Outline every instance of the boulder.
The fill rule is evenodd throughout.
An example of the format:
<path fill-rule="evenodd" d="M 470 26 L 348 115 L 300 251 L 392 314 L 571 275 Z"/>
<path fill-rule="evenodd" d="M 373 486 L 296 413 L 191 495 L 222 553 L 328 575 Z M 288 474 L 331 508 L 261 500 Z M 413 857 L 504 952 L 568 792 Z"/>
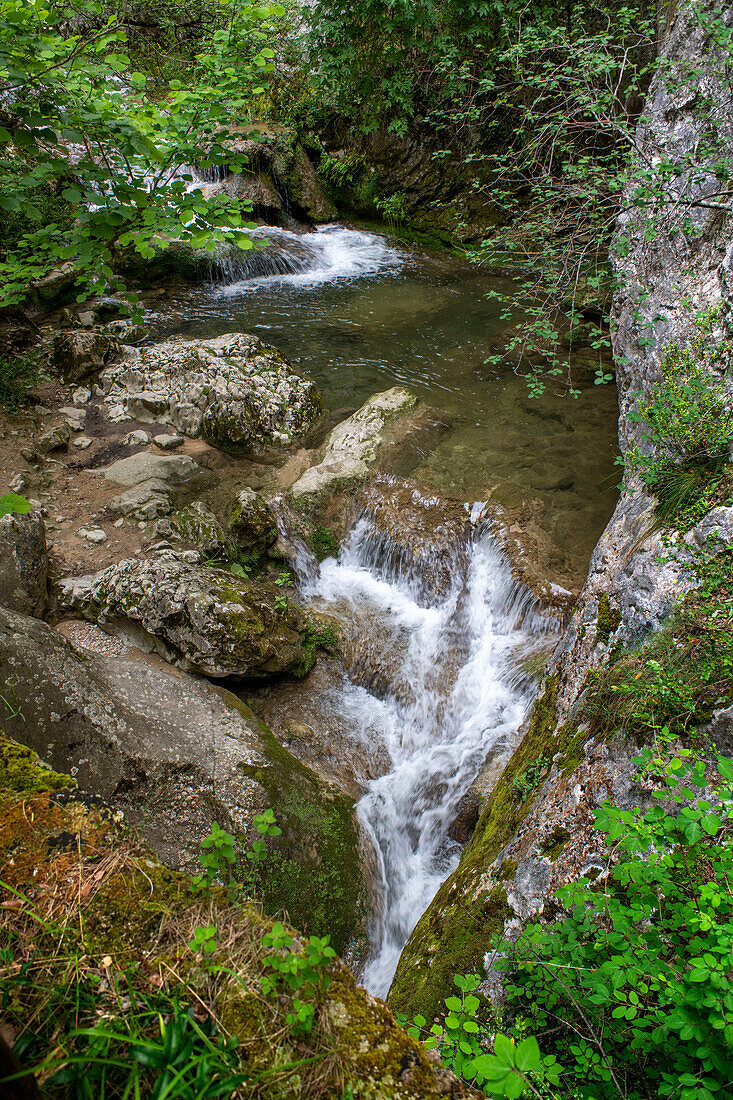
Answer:
<path fill-rule="evenodd" d="M 236 696 L 201 679 L 135 659 L 92 651 L 77 652 L 66 638 L 43 622 L 0 609 L 0 682 L 14 685 L 20 713 L 2 719 L 6 733 L 38 752 L 54 768 L 73 775 L 84 790 L 103 799 L 139 828 L 154 850 L 169 866 L 197 872 L 200 846 L 215 821 L 245 846 L 258 837 L 252 818 L 268 806 L 274 806 L 284 833 L 273 841 L 264 868 L 263 893 L 302 921 L 300 926 L 323 936 L 335 924 L 339 950 L 365 931 L 365 889 L 359 858 L 359 837 L 353 813 L 353 800 L 340 794 L 292 756 Z M 272 884 L 267 877 L 268 863 L 272 868 Z"/>
<path fill-rule="evenodd" d="M 53 338 L 52 363 L 67 383 L 79 381 L 96 372 L 102 370 L 106 359 L 119 350 L 119 345 L 112 336 L 93 331 L 74 330 L 59 333 Z"/>
<path fill-rule="evenodd" d="M 131 488 L 126 492 L 112 498 L 106 505 L 106 511 L 111 514 L 146 521 L 156 519 L 170 514 L 173 509 L 170 489 L 165 482 L 157 478 L 151 478 Z"/>
<path fill-rule="evenodd" d="M 11 610 L 36 617 L 42 617 L 47 607 L 47 591 L 48 557 L 44 522 L 38 510 L 22 514 L 11 513 L 0 518 L 0 605 Z"/>
<path fill-rule="evenodd" d="M 237 496 L 228 523 L 229 529 L 241 553 L 250 556 L 260 556 L 276 543 L 278 534 L 276 517 L 270 505 L 252 489 L 245 487 Z"/>
<path fill-rule="evenodd" d="M 40 454 L 49 454 L 55 451 L 67 448 L 71 437 L 69 426 L 65 422 L 53 427 L 41 434 L 37 441 L 37 449 Z"/>
<path fill-rule="evenodd" d="M 307 433 L 322 416 L 325 408 L 315 384 L 298 376 L 277 350 L 262 343 L 256 336 L 234 333 L 206 340 L 173 339 L 149 348 L 126 349 L 120 363 L 105 370 L 100 378 L 110 419 L 169 423 L 188 437 L 202 436 L 218 447 L 249 447 L 263 443 L 284 444 Z"/>
<path fill-rule="evenodd" d="M 192 458 L 184 455 L 169 456 L 145 452 L 140 452 L 119 460 L 103 469 L 105 479 L 125 486 L 139 486 L 151 480 L 155 480 L 165 484 L 168 489 L 197 486 L 207 479 L 208 475 Z"/>
<path fill-rule="evenodd" d="M 105 625 L 149 651 L 155 651 L 185 668 L 213 677 L 259 678 L 286 673 L 299 677 L 311 670 L 319 643 L 319 631 L 315 624 L 273 584 L 253 581 L 229 573 L 179 560 L 124 560 L 91 577 L 66 579 L 59 583 L 59 607 Z"/>
<path fill-rule="evenodd" d="M 295 504 L 308 507 L 316 507 L 335 491 L 350 491 L 364 482 L 391 441 L 391 434 L 398 426 L 407 431 L 407 422 L 418 406 L 418 400 L 411 392 L 399 387 L 394 387 L 370 398 L 362 407 L 332 430 L 322 450 L 319 462 L 304 472 L 291 488 L 290 495 Z"/>
<path fill-rule="evenodd" d="M 227 537 L 215 514 L 199 500 L 178 511 L 172 519 L 173 530 L 185 541 L 192 543 L 201 550 L 206 557 L 221 559 L 231 558 L 232 540 Z"/>

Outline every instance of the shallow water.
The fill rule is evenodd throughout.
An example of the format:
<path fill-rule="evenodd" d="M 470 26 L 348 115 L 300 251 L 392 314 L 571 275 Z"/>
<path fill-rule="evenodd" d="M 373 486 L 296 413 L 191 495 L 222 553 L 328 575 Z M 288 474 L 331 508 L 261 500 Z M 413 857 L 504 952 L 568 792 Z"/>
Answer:
<path fill-rule="evenodd" d="M 614 506 L 618 476 L 615 470 L 617 409 L 615 387 L 589 386 L 577 400 L 547 393 L 540 401 L 528 398 L 525 382 L 508 367 L 500 370 L 484 365 L 494 335 L 504 327 L 499 306 L 484 296 L 499 285 L 510 289 L 509 283 L 479 274 L 473 267 L 445 254 L 396 246 L 380 236 L 335 226 L 302 235 L 268 228 L 272 248 L 243 254 L 240 264 L 222 263 L 222 278 L 235 282 L 188 292 L 166 304 L 159 330 L 195 336 L 212 335 L 234 330 L 253 332 L 277 346 L 300 371 L 315 379 L 330 409 L 354 408 L 374 393 L 400 383 L 451 417 L 454 427 L 410 475 L 442 493 L 468 501 L 494 499 L 515 509 L 531 500 L 533 516 L 556 544 L 549 580 L 581 582 L 591 551 Z"/>

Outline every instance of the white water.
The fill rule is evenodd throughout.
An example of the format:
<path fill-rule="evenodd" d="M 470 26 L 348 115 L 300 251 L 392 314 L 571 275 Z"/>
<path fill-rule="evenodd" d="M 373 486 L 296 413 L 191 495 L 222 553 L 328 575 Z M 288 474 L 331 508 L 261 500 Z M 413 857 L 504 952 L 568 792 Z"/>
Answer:
<path fill-rule="evenodd" d="M 313 287 L 326 283 L 380 274 L 401 268 L 404 255 L 380 236 L 335 225 L 324 225 L 311 232 L 295 232 L 274 227 L 263 227 L 251 233 L 257 243 L 269 242 L 267 246 L 229 252 L 218 260 L 219 294 L 238 295 L 255 292 L 258 287 L 278 285 Z"/>
<path fill-rule="evenodd" d="M 459 803 L 488 755 L 509 756 L 530 698 L 530 687 L 518 663 L 548 631 L 548 623 L 535 612 L 531 597 L 517 588 L 509 569 L 487 531 L 477 537 L 462 561 L 457 557 L 452 590 L 433 602 L 416 577 L 383 568 L 384 540 L 374 536 L 367 519 L 358 521 L 337 560 L 328 559 L 306 589 L 310 596 L 357 621 L 371 621 L 380 633 L 380 643 L 392 657 L 392 689 L 382 699 L 361 688 L 345 693 L 340 705 L 365 740 L 378 737 L 390 756 L 390 772 L 370 782 L 357 807 L 358 819 L 376 854 L 377 878 L 370 955 L 362 979 L 371 992 L 385 997 L 406 940 L 438 888 L 457 863 L 460 848 L 448 836 Z"/>

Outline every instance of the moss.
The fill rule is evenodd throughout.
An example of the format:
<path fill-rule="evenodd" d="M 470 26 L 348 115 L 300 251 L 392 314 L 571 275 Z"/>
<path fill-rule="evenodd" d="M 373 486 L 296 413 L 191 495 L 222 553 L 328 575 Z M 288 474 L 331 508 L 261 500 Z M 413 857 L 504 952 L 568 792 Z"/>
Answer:
<path fill-rule="evenodd" d="M 34 751 L 16 742 L 0 731 L 0 788 L 20 793 L 58 790 L 63 788 L 76 786 L 76 782 L 70 776 L 58 773 L 45 766 Z"/>
<path fill-rule="evenodd" d="M 266 911 L 273 913 L 285 911 L 296 925 L 310 934 L 329 935 L 336 950 L 342 953 L 356 938 L 365 936 L 366 892 L 360 855 L 359 835 L 354 815 L 354 802 L 321 780 L 282 746 L 264 724 L 260 723 L 267 764 L 243 765 L 241 770 L 264 787 L 283 835 L 269 841 L 270 851 L 261 868 L 261 890 Z"/>
<path fill-rule="evenodd" d="M 316 526 L 311 536 L 311 546 L 319 562 L 329 557 L 333 557 L 337 556 L 339 549 L 339 540 L 331 531 L 321 526 Z"/>
<path fill-rule="evenodd" d="M 570 832 L 562 826 L 556 825 L 552 832 L 540 846 L 540 852 L 552 861 L 556 859 L 570 839 Z"/>
<path fill-rule="evenodd" d="M 608 644 L 611 635 L 617 630 L 622 618 L 620 610 L 612 607 L 610 600 L 606 592 L 602 592 L 599 597 L 598 602 L 598 611 L 596 625 L 596 641 Z"/>

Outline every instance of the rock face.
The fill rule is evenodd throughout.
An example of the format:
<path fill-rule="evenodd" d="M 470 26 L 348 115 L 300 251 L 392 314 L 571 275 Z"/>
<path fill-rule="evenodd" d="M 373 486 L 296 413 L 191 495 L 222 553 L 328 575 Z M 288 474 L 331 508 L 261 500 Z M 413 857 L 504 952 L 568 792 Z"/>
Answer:
<path fill-rule="evenodd" d="M 123 361 L 102 371 L 100 379 L 108 415 L 113 421 L 137 420 L 146 423 L 169 423 L 188 437 L 202 436 L 217 447 L 249 447 L 267 442 L 281 445 L 307 433 L 324 413 L 323 402 L 315 385 L 294 373 L 279 351 L 263 344 L 256 336 L 234 333 L 207 340 L 172 340 L 144 349 L 125 349 Z"/>
<path fill-rule="evenodd" d="M 5 730 L 59 770 L 71 771 L 85 791 L 101 796 L 141 829 L 148 842 L 169 866 L 196 872 L 200 843 L 215 821 L 246 843 L 257 838 L 252 817 L 267 806 L 276 806 L 283 833 L 271 851 L 274 886 L 263 886 L 306 927 L 323 935 L 330 929 L 322 910 L 333 900 L 340 950 L 345 950 L 352 936 L 363 936 L 366 912 L 357 830 L 353 816 L 353 801 L 325 782 L 276 742 L 268 730 L 236 696 L 203 680 L 135 660 L 75 651 L 66 639 L 42 622 L 0 609 L 0 682 L 11 685 L 18 713 L 2 719 Z"/>
<path fill-rule="evenodd" d="M 682 567 L 695 548 L 715 553 L 733 544 L 733 508 L 717 507 L 685 536 L 659 530 L 652 500 L 635 485 L 623 495 L 592 556 L 588 577 L 564 636 L 549 663 L 543 691 L 523 739 L 487 803 L 457 870 L 442 886 L 405 947 L 389 1000 L 397 1010 L 418 1010 L 429 1017 L 449 988 L 452 972 L 487 971 L 487 992 L 496 993 L 489 961 L 502 940 L 514 936 L 524 921 L 540 912 L 558 886 L 607 865 L 608 857 L 594 828 L 594 809 L 608 797 L 624 808 L 646 804 L 647 792 L 635 780 L 637 747 L 624 736 L 592 736 L 582 719 L 584 690 L 590 672 L 605 662 L 610 637 L 624 645 L 638 643 L 658 629 L 693 581 Z M 687 347 L 696 334 L 697 312 L 717 308 L 721 321 L 733 317 L 733 243 L 730 224 L 715 206 L 715 196 L 724 186 L 712 172 L 689 183 L 702 206 L 669 204 L 649 212 L 629 201 L 618 227 L 617 273 L 621 287 L 614 300 L 614 349 L 619 387 L 621 444 L 626 448 L 639 429 L 632 417 L 637 395 L 648 391 L 660 378 L 660 360 L 669 344 Z M 733 148 L 733 115 L 728 88 L 715 77 L 716 51 L 688 6 L 679 9 L 665 48 L 667 63 L 682 76 L 680 89 L 662 75 L 653 81 L 637 139 L 647 163 L 677 162 L 706 141 L 704 123 L 696 112 L 701 85 L 712 106 L 718 133 L 726 148 Z M 540 785 L 521 803 L 512 782 L 540 757 L 548 761 Z M 685 86 L 685 66 L 695 67 L 703 56 L 709 65 L 700 85 Z M 658 232 L 649 234 L 649 218 L 654 217 Z"/>
<path fill-rule="evenodd" d="M 379 459 L 381 452 L 390 442 L 390 429 L 406 428 L 406 418 L 415 411 L 418 404 L 417 398 L 405 389 L 394 387 L 369 399 L 358 411 L 336 426 L 327 439 L 319 462 L 306 471 L 291 488 L 290 495 L 294 503 L 311 507 L 316 506 L 337 490 L 348 492 L 364 482 Z"/>
<path fill-rule="evenodd" d="M 318 628 L 277 587 L 266 582 L 253 582 L 223 571 L 160 558 L 155 560 L 127 560 L 114 565 L 93 576 L 60 581 L 59 609 L 76 612 L 136 641 L 143 648 L 154 651 L 186 668 L 214 677 L 252 678 L 285 673 L 303 677 L 313 665 L 318 644 Z"/>
<path fill-rule="evenodd" d="M 31 616 L 41 617 L 47 608 L 48 598 L 47 593 L 48 559 L 45 526 L 41 516 L 37 511 L 23 514 L 11 513 L 0 518 L 0 606 Z"/>

